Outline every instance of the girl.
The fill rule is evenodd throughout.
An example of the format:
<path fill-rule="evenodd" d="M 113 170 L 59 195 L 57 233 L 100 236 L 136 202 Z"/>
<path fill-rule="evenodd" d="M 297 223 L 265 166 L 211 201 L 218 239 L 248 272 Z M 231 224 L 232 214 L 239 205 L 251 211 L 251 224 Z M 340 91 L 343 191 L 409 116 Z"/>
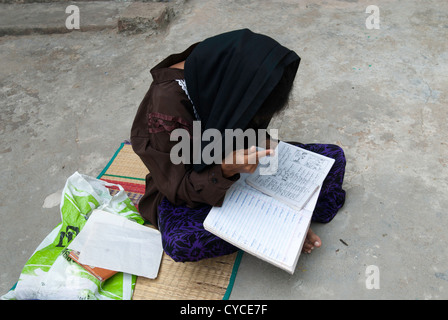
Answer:
<path fill-rule="evenodd" d="M 269 136 L 265 137 L 268 150 L 258 152 L 248 146 L 245 151 L 236 150 L 230 155 L 223 154 L 220 163 L 206 164 L 202 162 L 173 164 L 170 157 L 170 151 L 177 142 L 170 139 L 170 135 L 173 130 L 180 128 L 192 133 L 193 121 L 200 121 L 202 130 L 214 128 L 223 133 L 225 129 L 266 129 L 272 117 L 286 105 L 300 61 L 300 56 L 269 37 L 244 29 L 214 36 L 191 46 L 182 53 L 170 55 L 151 70 L 153 81 L 138 109 L 131 131 L 131 141 L 133 148 L 150 171 L 146 178 L 146 191 L 139 204 L 139 210 L 142 216 L 161 231 L 164 251 L 176 261 L 194 261 L 235 252 L 237 248 L 205 230 L 202 224 L 212 206 L 221 206 L 226 192 L 239 177 L 240 173 L 253 172 L 258 164 L 258 159 L 271 153 Z M 331 157 L 336 160 L 323 185 L 313 216 L 313 221 L 326 222 L 331 220 L 344 203 L 345 195 L 342 185 L 345 168 L 345 159 L 342 149 L 334 145 L 313 144 L 309 145 L 293 143 L 303 148 Z M 310 230 L 303 248 L 308 254 L 315 247 L 321 247 L 321 239 Z M 209 143 L 203 142 L 200 149 L 205 148 Z"/>

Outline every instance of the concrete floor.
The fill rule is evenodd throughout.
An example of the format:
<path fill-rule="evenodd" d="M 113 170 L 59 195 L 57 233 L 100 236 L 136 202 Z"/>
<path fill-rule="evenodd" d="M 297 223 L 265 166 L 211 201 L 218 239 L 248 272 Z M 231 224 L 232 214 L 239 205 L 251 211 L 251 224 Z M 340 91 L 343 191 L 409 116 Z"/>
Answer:
<path fill-rule="evenodd" d="M 323 240 L 323 247 L 300 258 L 295 275 L 290 275 L 245 253 L 230 299 L 448 299 L 447 209 L 448 205 L 447 91 L 448 83 L 448 1 L 403 1 L 381 0 L 374 1 L 380 10 L 380 29 L 367 29 L 365 23 L 369 14 L 364 12 L 371 1 L 296 1 L 190 0 L 165 32 L 149 37 L 144 35 L 124 36 L 111 31 L 8 37 L 0 38 L 1 83 L 0 142 L 1 178 L 0 191 L 0 271 L 0 294 L 4 294 L 17 280 L 23 265 L 43 238 L 60 222 L 58 195 L 68 177 L 75 171 L 94 176 L 98 175 L 122 141 L 129 138 L 130 127 L 138 106 L 152 80 L 148 70 L 168 54 L 181 51 L 192 43 L 221 32 L 244 27 L 270 35 L 299 54 L 302 60 L 288 109 L 271 122 L 271 127 L 280 129 L 280 139 L 338 144 L 344 148 L 348 162 L 344 187 L 347 192 L 347 202 L 332 223 L 311 225 Z M 366 271 L 373 264 L 379 272 L 379 289 L 368 289 Z"/>

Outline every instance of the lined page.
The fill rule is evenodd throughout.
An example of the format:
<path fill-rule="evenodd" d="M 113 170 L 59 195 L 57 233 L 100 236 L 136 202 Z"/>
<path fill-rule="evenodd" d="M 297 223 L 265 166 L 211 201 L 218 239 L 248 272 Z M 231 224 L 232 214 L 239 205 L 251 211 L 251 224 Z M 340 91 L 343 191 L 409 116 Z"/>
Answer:
<path fill-rule="evenodd" d="M 308 228 L 311 214 L 304 210 L 300 212 L 291 208 L 245 184 L 243 178 L 228 190 L 222 207 L 213 207 L 204 222 L 204 227 L 211 232 L 240 248 L 261 258 L 279 265 L 285 265 L 291 268 L 297 260 L 304 236 Z"/>
<path fill-rule="evenodd" d="M 289 205 L 298 210 L 302 209 L 322 183 L 333 165 L 334 159 L 300 148 L 284 142 L 280 141 L 275 153 L 277 164 L 276 170 L 268 174 L 262 174 L 261 170 L 265 169 L 263 165 L 259 165 L 256 171 L 247 178 L 247 183 L 253 187 Z"/>

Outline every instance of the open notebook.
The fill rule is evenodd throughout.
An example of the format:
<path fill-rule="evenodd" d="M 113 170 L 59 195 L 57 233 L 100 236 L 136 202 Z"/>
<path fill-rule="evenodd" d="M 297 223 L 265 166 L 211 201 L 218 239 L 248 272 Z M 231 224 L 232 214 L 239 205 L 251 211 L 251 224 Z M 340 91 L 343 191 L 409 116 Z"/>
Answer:
<path fill-rule="evenodd" d="M 321 186 L 335 160 L 280 141 L 275 153 L 279 167 L 269 173 L 263 165 L 259 165 L 256 171 L 250 175 L 244 175 L 227 191 L 222 207 L 213 207 L 204 222 L 205 229 L 239 248 L 292 274 L 295 269 L 310 224 L 312 213 L 316 204 Z"/>

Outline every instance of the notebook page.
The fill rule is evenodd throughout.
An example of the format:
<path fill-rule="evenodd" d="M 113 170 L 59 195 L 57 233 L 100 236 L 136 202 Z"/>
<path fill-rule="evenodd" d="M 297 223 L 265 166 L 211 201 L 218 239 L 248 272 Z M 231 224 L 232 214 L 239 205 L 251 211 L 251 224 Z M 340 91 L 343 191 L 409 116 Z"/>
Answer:
<path fill-rule="evenodd" d="M 303 238 L 308 228 L 311 215 L 306 212 L 299 212 L 245 184 L 243 179 L 241 179 L 228 190 L 222 207 L 213 207 L 204 222 L 204 227 L 211 232 L 216 234 L 227 241 L 242 249 L 289 271 L 295 266 L 302 243 Z"/>
<path fill-rule="evenodd" d="M 268 171 L 263 164 L 259 165 L 256 171 L 247 178 L 247 183 L 253 187 L 289 205 L 298 210 L 302 209 L 316 191 L 322 184 L 329 171 L 334 163 L 334 159 L 320 155 L 281 141 L 275 151 L 275 156 L 277 160 L 277 165 L 270 174 L 262 173 Z M 269 164 L 275 163 L 271 161 Z"/>

